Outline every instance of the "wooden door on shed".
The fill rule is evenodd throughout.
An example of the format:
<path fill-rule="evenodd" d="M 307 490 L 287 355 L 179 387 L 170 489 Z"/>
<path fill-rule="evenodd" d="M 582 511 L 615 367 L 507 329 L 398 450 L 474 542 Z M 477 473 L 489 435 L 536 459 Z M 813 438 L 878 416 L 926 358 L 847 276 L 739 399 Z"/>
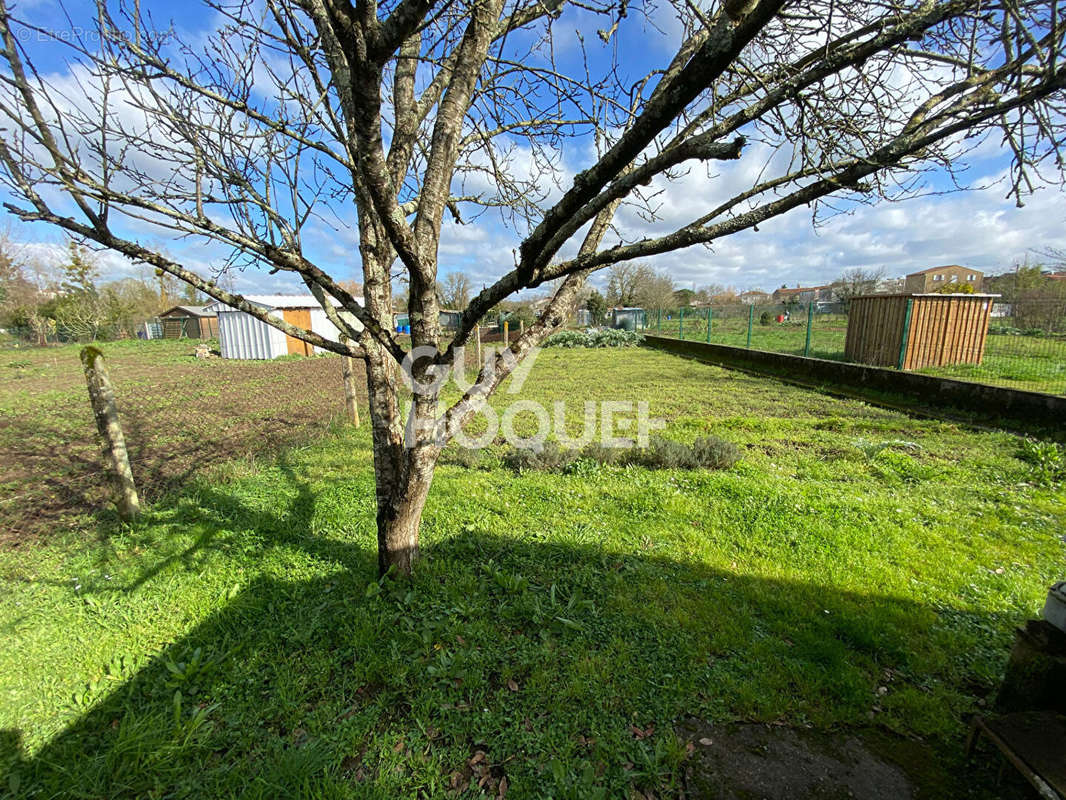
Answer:
<path fill-rule="evenodd" d="M 311 309 L 284 309 L 282 318 L 289 323 L 307 330 L 311 330 Z M 287 349 L 288 354 L 296 354 L 308 356 L 313 355 L 313 346 L 297 338 L 286 335 Z"/>

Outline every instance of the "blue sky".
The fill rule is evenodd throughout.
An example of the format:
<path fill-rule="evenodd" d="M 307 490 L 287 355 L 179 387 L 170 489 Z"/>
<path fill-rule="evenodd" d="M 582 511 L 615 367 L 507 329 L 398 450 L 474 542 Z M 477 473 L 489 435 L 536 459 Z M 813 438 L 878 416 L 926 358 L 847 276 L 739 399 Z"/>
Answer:
<path fill-rule="evenodd" d="M 745 289 L 828 282 L 850 267 L 881 268 L 891 277 L 942 263 L 958 263 L 988 272 L 1001 271 L 1036 251 L 1049 247 L 1066 249 L 1066 199 L 1059 188 L 1043 188 L 1017 209 L 1002 178 L 1009 162 L 996 142 L 988 141 L 972 156 L 967 177 L 973 184 L 991 186 L 984 190 L 937 194 L 948 185 L 945 176 L 929 175 L 926 196 L 889 204 L 860 207 L 813 227 L 809 211 L 799 210 L 717 243 L 648 259 L 649 264 L 671 275 L 679 286 L 693 287 L 714 283 Z M 617 226 L 628 238 L 679 227 L 715 203 L 749 186 L 754 173 L 762 166 L 764 155 L 752 146 L 740 161 L 692 169 L 680 182 L 661 185 L 659 220 L 649 225 L 629 209 L 619 212 Z M 446 218 L 440 258 L 442 276 L 453 269 L 468 273 L 477 286 L 491 281 L 510 268 L 520 237 L 490 213 L 461 226 Z M 616 48 L 622 65 L 633 76 L 644 73 L 650 64 L 664 64 L 679 27 L 665 11 L 654 18 L 662 34 L 646 23 L 625 26 L 609 47 Z M 306 239 L 309 253 L 322 266 L 340 278 L 359 278 L 355 237 L 350 229 L 322 229 Z M 583 12 L 570 12 L 556 22 L 555 54 L 561 67 L 575 70 L 581 62 L 576 30 L 582 29 L 590 53 L 602 47 L 593 30 L 604 23 Z M 67 16 L 49 1 L 21 0 L 20 13 L 61 36 L 91 28 L 91 10 L 84 4 L 68 4 Z M 201 32 L 212 15 L 190 3 L 154 2 L 149 5 L 160 27 L 172 22 L 185 35 Z M 194 242 L 157 238 L 149 238 L 189 265 L 207 270 L 224 260 L 226 252 Z M 11 235 L 45 258 L 63 251 L 63 234 L 38 225 L 23 225 L 11 220 Z M 233 276 L 236 288 L 249 294 L 300 290 L 296 281 L 250 268 Z M 559 155 L 560 166 L 568 175 L 588 165 L 590 142 L 581 139 L 568 141 Z M 62 76 L 68 70 L 53 47 L 30 38 L 26 42 L 42 71 Z M 98 261 L 107 279 L 144 271 L 119 257 L 101 253 Z M 602 272 L 592 282 L 603 285 Z"/>

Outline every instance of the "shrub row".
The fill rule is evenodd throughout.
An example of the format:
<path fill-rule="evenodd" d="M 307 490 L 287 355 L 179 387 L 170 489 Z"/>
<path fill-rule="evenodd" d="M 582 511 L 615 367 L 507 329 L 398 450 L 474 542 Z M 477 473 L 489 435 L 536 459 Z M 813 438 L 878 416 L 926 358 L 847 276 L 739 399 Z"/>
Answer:
<path fill-rule="evenodd" d="M 547 442 L 541 450 L 513 448 L 504 453 L 501 459 L 503 464 L 517 473 L 534 470 L 565 473 L 580 472 L 597 465 L 626 466 L 640 466 L 650 469 L 728 469 L 739 459 L 738 449 L 733 443 L 715 436 L 706 436 L 688 445 L 658 437 L 652 438 L 648 447 L 614 448 L 595 443 L 579 448 L 565 448 L 554 442 Z"/>
<path fill-rule="evenodd" d="M 544 347 L 583 348 L 630 347 L 639 345 L 643 340 L 643 334 L 621 329 L 610 329 L 604 328 L 581 331 L 568 330 L 559 332 L 547 338 L 544 343 Z"/>

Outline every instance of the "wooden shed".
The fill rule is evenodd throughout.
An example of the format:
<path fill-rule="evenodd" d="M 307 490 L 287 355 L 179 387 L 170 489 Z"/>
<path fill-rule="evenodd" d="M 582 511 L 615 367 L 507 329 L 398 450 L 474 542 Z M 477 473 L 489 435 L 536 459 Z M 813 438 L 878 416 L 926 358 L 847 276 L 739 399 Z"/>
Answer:
<path fill-rule="evenodd" d="M 845 348 L 845 357 L 852 362 L 910 370 L 926 367 L 968 363 L 980 364 L 984 355 L 985 344 L 993 301 L 999 295 L 977 294 L 895 294 L 859 296 L 850 301 Z"/>
<path fill-rule="evenodd" d="M 171 339 L 188 338 L 201 339 L 218 338 L 218 318 L 216 313 L 205 306 L 186 306 L 178 305 L 159 315 L 162 328 L 162 338 Z"/>

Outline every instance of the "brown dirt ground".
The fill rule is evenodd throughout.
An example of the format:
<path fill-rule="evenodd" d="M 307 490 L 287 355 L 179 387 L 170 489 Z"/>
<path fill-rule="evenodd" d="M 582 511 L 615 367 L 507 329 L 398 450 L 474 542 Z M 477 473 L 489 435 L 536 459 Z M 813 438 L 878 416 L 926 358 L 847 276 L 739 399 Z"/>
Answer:
<path fill-rule="evenodd" d="M 928 744 L 872 728 L 830 733 L 786 726 L 749 723 L 712 725 L 691 718 L 678 727 L 678 736 L 687 743 L 690 754 L 684 765 L 685 797 L 700 800 L 951 800 L 975 796 L 987 796 L 987 788 L 995 784 L 1000 762 L 995 755 L 983 754 L 968 763 L 953 764 Z M 1020 800 L 1032 796 L 1025 782 L 1006 770 L 996 792 L 1001 799 Z"/>
<path fill-rule="evenodd" d="M 194 358 L 195 341 L 102 344 L 113 381 L 134 475 L 143 499 L 149 502 L 180 486 L 196 473 L 236 458 L 271 454 L 325 432 L 331 422 L 344 419 L 341 358 L 330 356 L 262 362 Z M 76 346 L 0 353 L 0 547 L 41 539 L 60 530 L 91 524 L 91 516 L 110 506 L 109 487 Z M 361 394 L 365 396 L 361 362 L 357 362 Z"/>

